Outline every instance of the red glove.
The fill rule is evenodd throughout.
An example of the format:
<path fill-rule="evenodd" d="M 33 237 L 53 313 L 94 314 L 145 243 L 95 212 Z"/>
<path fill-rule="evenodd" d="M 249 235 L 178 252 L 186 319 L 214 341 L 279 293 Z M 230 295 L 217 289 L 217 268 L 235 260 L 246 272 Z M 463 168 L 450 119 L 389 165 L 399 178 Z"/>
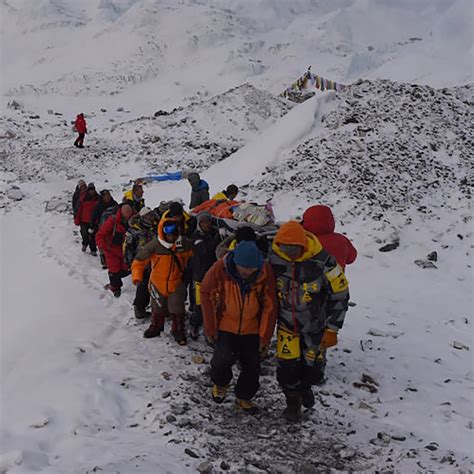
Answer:
<path fill-rule="evenodd" d="M 337 331 L 332 329 L 327 328 L 324 333 L 320 343 L 320 347 L 323 349 L 326 349 L 337 345 L 338 342 Z"/>

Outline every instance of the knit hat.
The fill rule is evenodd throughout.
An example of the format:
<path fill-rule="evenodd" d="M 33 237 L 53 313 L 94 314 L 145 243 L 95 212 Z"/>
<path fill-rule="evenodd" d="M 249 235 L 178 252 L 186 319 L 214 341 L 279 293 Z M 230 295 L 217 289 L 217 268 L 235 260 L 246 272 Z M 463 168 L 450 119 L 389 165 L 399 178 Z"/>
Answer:
<path fill-rule="evenodd" d="M 80 179 L 77 184 L 78 187 L 81 187 L 83 184 L 85 187 L 86 183 L 84 180 Z"/>
<path fill-rule="evenodd" d="M 92 189 L 96 190 L 95 189 L 95 187 L 94 183 L 90 182 L 92 183 L 90 183 L 87 185 L 87 189 L 93 190 Z"/>
<path fill-rule="evenodd" d="M 255 243 L 256 242 L 242 241 L 237 246 L 233 252 L 233 259 L 235 264 L 243 267 L 250 268 L 260 268 L 262 264 L 263 258 Z"/>
<path fill-rule="evenodd" d="M 175 217 L 183 214 L 184 209 L 182 204 L 178 202 L 172 202 L 169 207 L 169 211 L 168 216 L 171 217 Z"/>
<path fill-rule="evenodd" d="M 246 225 L 238 228 L 237 229 L 235 233 L 235 238 L 238 244 L 239 243 L 243 241 L 252 241 L 256 242 L 257 238 L 255 231 L 251 227 Z"/>
<path fill-rule="evenodd" d="M 139 216 L 142 217 L 153 211 L 148 207 L 146 206 L 139 211 Z"/>
<path fill-rule="evenodd" d="M 232 184 L 230 185 L 228 185 L 225 191 L 226 196 L 232 195 L 236 196 L 238 193 L 238 188 L 236 185 Z"/>
<path fill-rule="evenodd" d="M 298 222 L 294 221 L 290 221 L 283 224 L 280 228 L 275 236 L 274 240 L 274 244 L 279 245 L 298 245 L 303 247 L 305 251 L 307 248 L 307 237 L 304 228 Z"/>

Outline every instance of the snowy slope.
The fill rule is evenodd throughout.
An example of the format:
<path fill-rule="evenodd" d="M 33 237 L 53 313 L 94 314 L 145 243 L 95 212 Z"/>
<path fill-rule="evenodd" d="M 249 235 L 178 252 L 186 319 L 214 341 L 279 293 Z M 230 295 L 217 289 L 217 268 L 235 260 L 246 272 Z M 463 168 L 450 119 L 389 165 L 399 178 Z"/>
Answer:
<path fill-rule="evenodd" d="M 219 472 L 228 468 L 264 472 L 292 472 L 330 469 L 369 472 L 376 470 L 461 472 L 472 468 L 472 294 L 471 137 L 472 87 L 438 90 L 385 81 L 360 82 L 341 94 L 323 93 L 294 108 L 273 124 L 242 105 L 248 94 L 284 113 L 279 100 L 247 86 L 160 117 L 127 121 L 90 135 L 86 153 L 71 149 L 67 130 L 55 135 L 63 118 L 57 115 L 39 124 L 24 111 L 9 111 L 3 125 L 17 124 L 18 138 L 1 141 L 9 172 L 2 175 L 3 204 L 2 233 L 2 421 L 0 466 L 9 473 L 39 472 L 192 472 L 206 462 Z M 350 309 L 339 346 L 330 353 L 327 384 L 316 390 L 318 403 L 298 428 L 281 423 L 282 396 L 276 384 L 273 358 L 264 364 L 258 402 L 262 414 L 248 419 L 234 412 L 231 400 L 218 408 L 210 401 L 207 368 L 211 353 L 201 340 L 183 349 L 175 346 L 169 336 L 149 341 L 142 340 L 143 325 L 132 319 L 133 288 L 127 280 L 119 302 L 101 290 L 107 278 L 94 258 L 81 253 L 77 233 L 65 209 L 77 178 L 82 175 L 120 196 L 122 182 L 150 171 L 150 160 L 136 147 L 161 125 L 188 117 L 204 118 L 187 131 L 196 140 L 206 134 L 216 143 L 235 129 L 231 121 L 219 122 L 227 108 L 235 106 L 237 124 L 247 127 L 240 137 L 243 148 L 203 172 L 215 192 L 231 180 L 240 185 L 243 195 L 263 201 L 271 198 L 278 219 L 293 218 L 314 202 L 331 204 L 336 212 L 338 228 L 352 238 L 360 253 L 357 262 L 348 269 L 353 305 Z M 149 205 L 171 197 L 189 198 L 189 186 L 182 183 L 148 185 L 145 191 Z M 437 268 L 422 268 L 413 263 L 435 250 L 438 255 Z M 174 125 L 163 136 L 175 148 L 186 134 Z M 33 267 L 45 279 L 27 281 L 31 298 L 22 299 L 23 281 Z M 172 152 L 176 170 L 190 164 L 190 155 Z M 8 191 L 16 184 L 26 196 L 19 203 L 8 198 Z M 400 243 L 394 251 L 384 254 L 377 250 L 389 241 Z M 301 440 L 290 453 L 285 449 L 289 436 Z M 150 144 L 158 157 L 166 157 L 158 142 Z M 357 385 L 369 375 L 377 384 Z M 364 180 L 364 170 L 380 170 Z"/>

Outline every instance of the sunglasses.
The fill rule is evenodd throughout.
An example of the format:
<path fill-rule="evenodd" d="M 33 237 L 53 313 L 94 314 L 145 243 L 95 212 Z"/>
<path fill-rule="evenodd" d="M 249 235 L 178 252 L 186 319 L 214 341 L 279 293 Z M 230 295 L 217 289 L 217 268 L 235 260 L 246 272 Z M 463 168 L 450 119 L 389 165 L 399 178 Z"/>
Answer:
<path fill-rule="evenodd" d="M 171 223 L 163 226 L 163 232 L 166 234 L 174 234 L 178 233 L 178 228 L 177 224 L 173 223 Z"/>

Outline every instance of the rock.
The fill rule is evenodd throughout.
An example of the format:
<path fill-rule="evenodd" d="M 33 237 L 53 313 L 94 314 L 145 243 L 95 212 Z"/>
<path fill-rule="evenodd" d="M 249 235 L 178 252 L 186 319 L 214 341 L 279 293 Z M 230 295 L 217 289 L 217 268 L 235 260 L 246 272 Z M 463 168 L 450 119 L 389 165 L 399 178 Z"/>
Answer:
<path fill-rule="evenodd" d="M 184 453 L 193 458 L 198 459 L 200 457 L 196 452 L 189 448 L 185 448 Z"/>
<path fill-rule="evenodd" d="M 434 252 L 430 252 L 427 256 L 427 260 L 429 261 L 436 262 L 438 261 L 438 256 L 436 251 L 432 251 Z"/>
<path fill-rule="evenodd" d="M 204 362 L 204 357 L 198 354 L 194 354 L 191 359 L 193 363 L 198 364 L 203 364 Z"/>
<path fill-rule="evenodd" d="M 348 447 L 339 451 L 339 457 L 342 459 L 349 460 L 354 458 L 355 457 L 357 453 L 355 449 Z"/>
<path fill-rule="evenodd" d="M 5 133 L 2 138 L 11 139 L 15 139 L 17 135 L 12 131 L 8 129 L 5 132 Z"/>
<path fill-rule="evenodd" d="M 54 211 L 59 212 L 67 212 L 69 208 L 69 202 L 66 202 L 64 198 L 58 197 L 54 197 L 45 203 L 45 212 L 50 212 Z"/>
<path fill-rule="evenodd" d="M 119 107 L 115 110 L 117 110 L 117 112 L 123 112 L 124 110 L 124 108 L 123 107 Z"/>
<path fill-rule="evenodd" d="M 379 249 L 380 252 L 388 252 L 394 250 L 400 246 L 399 241 L 394 241 L 396 242 L 389 243 L 380 248 Z"/>
<path fill-rule="evenodd" d="M 154 117 L 165 116 L 169 115 L 169 112 L 162 110 L 160 110 L 154 113 Z"/>
<path fill-rule="evenodd" d="M 437 269 L 436 264 L 435 266 L 433 262 L 426 260 L 421 260 L 419 259 L 414 261 L 414 263 L 418 266 L 424 269 L 431 268 Z"/>
<path fill-rule="evenodd" d="M 22 105 L 18 102 L 14 100 L 12 100 L 7 104 L 7 108 L 15 110 L 18 110 L 22 108 Z"/>
<path fill-rule="evenodd" d="M 393 440 L 398 441 L 404 441 L 406 440 L 406 436 L 400 435 L 393 435 L 391 436 Z"/>
<path fill-rule="evenodd" d="M 24 195 L 20 188 L 19 188 L 15 186 L 7 190 L 6 194 L 9 199 L 16 201 L 20 201 L 23 199 Z"/>
<path fill-rule="evenodd" d="M 162 398 L 165 399 L 169 397 L 170 397 L 171 393 L 170 391 L 166 391 L 162 393 Z"/>
<path fill-rule="evenodd" d="M 168 414 L 166 417 L 166 421 L 170 423 L 172 423 L 176 422 L 177 418 L 173 415 L 172 414 Z"/>
<path fill-rule="evenodd" d="M 361 378 L 362 382 L 367 383 L 368 383 L 379 386 L 377 385 L 379 385 L 377 381 L 372 377 L 369 375 L 364 373 Z"/>
<path fill-rule="evenodd" d="M 40 420 L 31 424 L 30 427 L 35 428 L 42 428 L 48 425 L 49 424 L 49 420 L 48 418 L 44 418 Z"/>
<path fill-rule="evenodd" d="M 374 385 L 368 383 L 356 382 L 358 381 L 352 383 L 355 388 L 358 388 L 366 390 L 371 393 L 377 393 L 378 391 L 377 387 Z"/>
<path fill-rule="evenodd" d="M 358 408 L 361 409 L 372 411 L 375 412 L 375 410 L 372 406 L 367 403 L 363 401 L 360 401 Z"/>
<path fill-rule="evenodd" d="M 49 115 L 53 115 L 54 113 L 55 112 L 51 109 L 48 109 L 47 112 Z"/>
<path fill-rule="evenodd" d="M 378 432 L 377 435 L 377 439 L 381 441 L 384 444 L 389 444 L 391 440 L 391 436 L 384 432 Z"/>
<path fill-rule="evenodd" d="M 222 461 L 220 464 L 220 468 L 223 470 L 230 470 L 230 466 L 226 461 Z"/>
<path fill-rule="evenodd" d="M 162 372 L 162 374 L 161 374 L 164 379 L 169 381 L 170 379 L 171 381 L 172 375 L 167 372 Z"/>
<path fill-rule="evenodd" d="M 210 474 L 213 472 L 213 468 L 211 463 L 208 461 L 204 461 L 199 465 L 197 469 L 199 473 L 204 474 Z"/>
<path fill-rule="evenodd" d="M 438 450 L 439 446 L 440 445 L 436 442 L 432 442 L 425 446 L 425 449 L 432 451 L 434 451 Z"/>
<path fill-rule="evenodd" d="M 188 418 L 182 418 L 178 420 L 177 426 L 181 428 L 183 428 L 190 425 L 191 424 L 191 420 Z"/>
<path fill-rule="evenodd" d="M 453 343 L 453 347 L 456 349 L 461 350 L 465 350 L 469 351 L 469 347 L 466 345 L 458 341 L 454 341 Z"/>

